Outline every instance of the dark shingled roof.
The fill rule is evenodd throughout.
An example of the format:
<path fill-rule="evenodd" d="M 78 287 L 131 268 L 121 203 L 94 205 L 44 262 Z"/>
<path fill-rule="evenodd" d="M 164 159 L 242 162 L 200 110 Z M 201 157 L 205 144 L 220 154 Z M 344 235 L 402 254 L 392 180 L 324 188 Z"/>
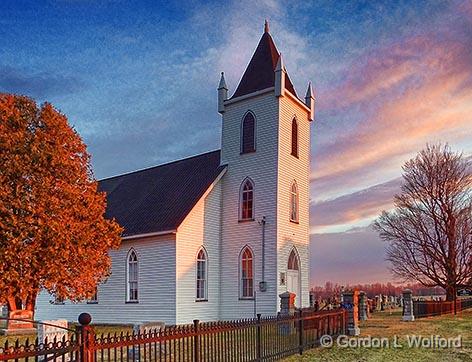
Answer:
<path fill-rule="evenodd" d="M 241 96 L 267 88 L 275 86 L 275 70 L 279 57 L 279 53 L 274 43 L 272 38 L 268 32 L 264 32 L 264 33 L 254 53 L 232 98 Z M 294 95 L 297 96 L 295 89 L 287 73 L 286 72 L 285 81 L 285 88 Z"/>
<path fill-rule="evenodd" d="M 99 181 L 99 190 L 107 192 L 107 203 L 106 218 L 115 218 L 124 229 L 123 236 L 127 236 L 172 230 L 177 228 L 211 184 L 226 167 L 220 165 L 220 151 L 218 150 L 154 167 L 106 179 Z"/>

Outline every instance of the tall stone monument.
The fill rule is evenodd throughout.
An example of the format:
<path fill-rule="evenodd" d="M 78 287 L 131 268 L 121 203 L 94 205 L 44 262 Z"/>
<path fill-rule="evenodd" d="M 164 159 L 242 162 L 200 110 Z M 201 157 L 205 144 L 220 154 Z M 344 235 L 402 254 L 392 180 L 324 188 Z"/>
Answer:
<path fill-rule="evenodd" d="M 356 289 L 355 291 L 343 291 L 343 306 L 347 311 L 347 331 L 348 335 L 355 336 L 359 335 L 360 331 L 358 323 L 358 303 L 359 293 Z"/>
<path fill-rule="evenodd" d="M 367 303 L 367 299 L 366 294 L 364 291 L 360 291 L 359 294 L 359 303 L 358 307 L 359 319 L 361 321 L 367 320 L 367 307 L 368 309 Z"/>
<path fill-rule="evenodd" d="M 414 321 L 415 319 L 413 310 L 413 306 L 412 291 L 409 289 L 405 289 L 403 292 L 403 311 L 402 320 L 405 321 Z"/>

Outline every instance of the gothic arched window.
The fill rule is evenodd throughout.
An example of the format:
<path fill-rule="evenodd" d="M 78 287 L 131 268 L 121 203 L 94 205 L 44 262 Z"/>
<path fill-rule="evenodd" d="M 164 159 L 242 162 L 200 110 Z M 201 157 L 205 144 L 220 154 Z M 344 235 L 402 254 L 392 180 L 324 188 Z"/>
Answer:
<path fill-rule="evenodd" d="M 207 298 L 207 259 L 207 255 L 205 250 L 202 246 L 199 251 L 197 255 L 196 262 L 196 300 L 206 300 Z"/>
<path fill-rule="evenodd" d="M 251 179 L 247 178 L 243 182 L 240 189 L 240 211 L 239 220 L 254 220 L 254 185 Z"/>
<path fill-rule="evenodd" d="M 290 221 L 297 222 L 299 221 L 299 198 L 298 189 L 296 181 L 293 181 L 291 186 L 290 193 Z"/>
<path fill-rule="evenodd" d="M 240 298 L 254 298 L 254 275 L 253 254 L 250 248 L 247 246 L 241 251 L 240 266 Z"/>
<path fill-rule="evenodd" d="M 253 152 L 255 151 L 255 117 L 251 112 L 247 112 L 242 122 L 241 131 L 241 154 Z"/>
<path fill-rule="evenodd" d="M 298 272 L 299 268 L 298 257 L 294 249 L 293 248 L 289 256 L 288 263 L 288 270 L 297 270 Z"/>
<path fill-rule="evenodd" d="M 132 249 L 130 249 L 127 259 L 127 302 L 138 302 L 138 260 L 136 252 Z"/>
<path fill-rule="evenodd" d="M 291 155 L 292 155 L 298 158 L 298 124 L 296 118 L 293 118 L 292 122 L 291 139 Z"/>

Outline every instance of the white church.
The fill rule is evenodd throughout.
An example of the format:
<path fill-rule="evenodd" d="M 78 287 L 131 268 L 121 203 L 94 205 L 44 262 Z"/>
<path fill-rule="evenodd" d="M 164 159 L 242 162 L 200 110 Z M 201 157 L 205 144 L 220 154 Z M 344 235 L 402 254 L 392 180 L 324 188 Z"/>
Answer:
<path fill-rule="evenodd" d="M 309 303 L 309 204 L 310 126 L 314 118 L 315 99 L 310 84 L 304 99 L 299 99 L 266 24 L 263 35 L 235 91 L 231 96 L 222 73 L 218 89 L 218 111 L 222 116 L 221 150 L 211 152 L 99 181 L 100 189 L 107 193 L 107 217 L 114 218 L 124 229 L 121 248 L 110 251 L 112 262 L 111 275 L 106 282 L 98 286 L 96 296 L 91 300 L 79 303 L 55 300 L 47 293 L 40 293 L 36 306 L 36 320 L 46 320 L 62 318 L 75 322 L 80 313 L 87 312 L 92 315 L 94 323 L 134 323 L 150 321 L 161 321 L 170 324 L 190 323 L 195 319 L 206 321 L 253 317 L 257 313 L 274 316 L 279 309 L 279 294 L 288 291 L 296 294 L 296 307 L 307 307 Z"/>

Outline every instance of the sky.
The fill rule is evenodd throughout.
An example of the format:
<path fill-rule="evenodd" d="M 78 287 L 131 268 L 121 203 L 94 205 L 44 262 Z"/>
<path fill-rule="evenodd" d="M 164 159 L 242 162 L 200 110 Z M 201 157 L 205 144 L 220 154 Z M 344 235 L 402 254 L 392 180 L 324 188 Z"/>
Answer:
<path fill-rule="evenodd" d="M 313 82 L 316 95 L 316 119 L 312 127 L 310 208 L 311 214 L 310 256 L 312 285 L 320 285 L 329 280 L 342 284 L 393 281 L 385 260 L 384 244 L 370 226 L 381 211 L 392 208 L 392 197 L 400 189 L 402 164 L 428 143 L 445 142 L 469 156 L 472 152 L 472 0 L 434 1 L 277 1 L 210 1 L 30 0 L 0 0 L 0 91 L 28 95 L 40 102 L 47 100 L 68 116 L 69 120 L 85 141 L 91 154 L 95 175 L 99 179 L 220 148 L 221 119 L 217 111 L 216 88 L 223 70 L 231 93 L 235 88 L 262 34 L 264 19 L 269 19 L 271 32 L 298 93 L 303 95 L 309 79 Z"/>

